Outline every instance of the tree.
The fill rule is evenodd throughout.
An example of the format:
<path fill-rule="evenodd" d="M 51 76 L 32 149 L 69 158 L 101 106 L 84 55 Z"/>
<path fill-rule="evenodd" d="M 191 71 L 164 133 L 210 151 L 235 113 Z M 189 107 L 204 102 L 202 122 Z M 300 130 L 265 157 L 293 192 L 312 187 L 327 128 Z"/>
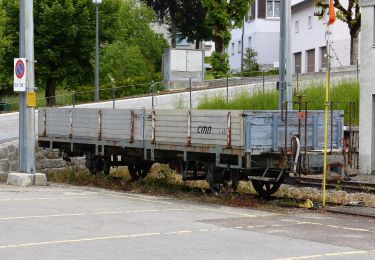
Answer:
<path fill-rule="evenodd" d="M 170 24 L 169 30 L 171 34 L 171 42 L 172 48 L 176 48 L 177 30 L 177 22 L 178 18 L 177 14 L 180 9 L 183 2 L 182 0 L 141 0 L 144 2 L 154 10 L 157 16 L 157 20 L 161 23 L 169 22 Z"/>
<path fill-rule="evenodd" d="M 243 21 L 244 17 L 247 13 L 253 0 L 202 0 L 202 5 L 206 10 L 206 12 L 208 23 L 212 25 L 212 38 L 215 43 L 215 51 L 220 54 L 224 54 L 224 49 L 228 44 L 231 37 L 230 30 L 241 25 Z"/>
<path fill-rule="evenodd" d="M 351 65 L 356 64 L 358 57 L 358 46 L 359 34 L 361 26 L 361 16 L 359 4 L 359 0 L 348 0 L 348 4 L 346 8 L 342 4 L 343 1 L 338 0 L 334 0 L 334 6 L 336 9 L 336 17 L 340 20 L 347 23 L 350 33 L 351 40 L 350 55 L 350 61 Z M 316 0 L 315 2 L 316 6 L 321 8 L 321 10 L 318 14 L 317 12 L 316 15 L 322 17 L 326 11 L 329 6 L 327 2 L 323 0 Z"/>
<path fill-rule="evenodd" d="M 164 49 L 168 47 L 168 44 L 164 38 L 160 35 L 155 33 L 149 25 L 155 20 L 155 14 L 152 9 L 143 4 L 139 5 L 134 1 L 126 1 L 121 10 L 121 22 L 119 31 L 116 40 L 127 44 L 127 46 L 138 46 L 140 51 L 146 60 L 147 59 L 153 65 L 156 71 L 161 71 L 161 62 Z"/>
<path fill-rule="evenodd" d="M 259 65 L 257 61 L 257 52 L 251 48 L 247 48 L 245 53 L 243 63 L 244 61 L 244 71 L 247 72 L 254 72 L 259 71 Z"/>
<path fill-rule="evenodd" d="M 48 105 L 52 107 L 55 103 L 55 91 L 57 86 L 63 85 L 70 89 L 75 89 L 80 85 L 93 81 L 93 70 L 95 31 L 95 6 L 91 0 L 36 0 L 34 4 L 35 58 L 37 62 L 35 67 L 36 79 L 36 87 L 45 88 L 45 95 Z M 103 50 L 108 46 L 112 48 L 109 53 L 114 52 L 111 44 L 117 41 L 125 41 L 121 48 L 130 48 L 135 45 L 140 45 L 137 54 L 142 55 L 142 60 L 147 60 L 151 65 L 147 67 L 152 74 L 155 67 L 160 68 L 162 50 L 166 43 L 152 31 L 149 24 L 155 18 L 152 10 L 136 3 L 132 0 L 105 0 L 100 8 L 100 44 Z M 10 89 L 13 75 L 13 58 L 18 56 L 18 33 L 19 2 L 12 0 L 1 0 L 0 9 L 5 15 L 4 23 L 0 25 L 0 32 L 4 30 L 4 35 L 11 43 L 1 56 L 0 63 L 3 78 L 5 83 L 4 88 Z M 132 67 L 120 68 L 134 71 Z M 133 66 L 141 66 L 137 61 Z M 108 54 L 107 57 L 117 58 Z M 144 69 L 143 65 L 138 69 Z M 101 62 L 101 66 L 106 65 Z"/>
<path fill-rule="evenodd" d="M 203 8 L 201 0 L 187 0 L 183 1 L 182 5 L 178 13 L 178 17 L 176 26 L 177 28 L 177 34 L 178 38 L 183 39 L 187 38 L 188 42 L 195 42 L 195 48 L 199 49 L 199 45 L 202 40 L 211 40 L 212 33 L 212 26 L 209 25 L 206 16 L 206 10 Z"/>
<path fill-rule="evenodd" d="M 141 49 L 137 46 L 129 46 L 125 43 L 120 41 L 116 41 L 115 43 L 109 44 L 103 48 L 101 55 L 101 59 L 102 65 L 100 68 L 100 73 L 102 78 L 101 83 L 108 83 L 110 79 L 109 75 L 115 79 L 116 81 L 134 77 L 146 77 L 150 82 L 152 79 L 151 74 L 154 70 L 153 64 L 146 59 L 142 54 Z"/>

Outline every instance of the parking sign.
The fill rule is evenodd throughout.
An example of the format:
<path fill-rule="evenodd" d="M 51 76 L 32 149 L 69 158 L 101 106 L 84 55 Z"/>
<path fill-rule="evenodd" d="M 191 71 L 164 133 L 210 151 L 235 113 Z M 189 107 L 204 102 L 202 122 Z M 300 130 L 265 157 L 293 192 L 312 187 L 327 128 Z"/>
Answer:
<path fill-rule="evenodd" d="M 14 91 L 17 92 L 25 92 L 26 90 L 26 59 L 24 58 L 15 58 L 14 61 Z"/>

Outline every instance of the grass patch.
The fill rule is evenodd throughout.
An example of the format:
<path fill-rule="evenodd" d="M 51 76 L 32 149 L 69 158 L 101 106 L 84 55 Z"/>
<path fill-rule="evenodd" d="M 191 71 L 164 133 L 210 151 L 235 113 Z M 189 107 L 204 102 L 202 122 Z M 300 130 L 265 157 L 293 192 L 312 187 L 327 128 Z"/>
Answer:
<path fill-rule="evenodd" d="M 278 93 L 275 89 L 274 91 L 267 91 L 264 93 L 260 91 L 250 94 L 247 92 L 243 92 L 237 95 L 227 103 L 225 95 L 220 95 L 212 97 L 204 96 L 200 101 L 197 109 L 223 109 L 246 110 L 274 110 L 278 109 Z M 331 88 L 331 100 L 333 103 L 332 109 L 337 110 L 344 110 L 345 114 L 345 123 L 349 123 L 350 111 L 350 107 L 349 102 L 353 102 L 355 103 L 352 107 L 352 124 L 359 124 L 359 86 L 356 82 L 344 81 Z M 299 93 L 304 96 L 303 101 L 304 102 L 308 101 L 308 110 L 325 110 L 325 87 L 321 85 L 313 85 L 303 88 Z M 293 105 L 294 109 L 298 109 L 297 99 L 294 95 L 293 100 L 296 103 Z"/>

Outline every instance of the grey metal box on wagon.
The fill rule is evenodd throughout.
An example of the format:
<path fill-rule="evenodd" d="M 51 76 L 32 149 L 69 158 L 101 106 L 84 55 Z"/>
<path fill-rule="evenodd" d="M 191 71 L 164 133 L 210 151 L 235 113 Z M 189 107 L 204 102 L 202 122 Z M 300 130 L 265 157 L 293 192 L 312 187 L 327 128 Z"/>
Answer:
<path fill-rule="evenodd" d="M 287 147 L 290 147 L 291 138 L 298 133 L 298 111 L 288 111 L 287 117 L 285 111 L 283 114 L 279 111 L 263 111 L 245 111 L 244 114 L 246 118 L 244 123 L 245 125 L 246 147 L 247 152 L 254 154 L 259 154 L 266 152 L 276 151 L 285 146 L 285 135 L 287 140 Z M 305 148 L 305 135 L 307 135 L 306 142 L 307 146 L 307 150 L 322 150 L 324 147 L 324 129 L 325 111 L 308 111 L 306 121 L 306 128 L 305 125 L 305 118 L 301 118 L 300 125 L 300 141 L 301 147 Z M 338 149 L 342 147 L 341 140 L 343 133 L 343 121 L 344 111 L 333 111 L 329 114 L 328 123 L 329 121 L 328 141 L 328 145 L 334 149 Z"/>

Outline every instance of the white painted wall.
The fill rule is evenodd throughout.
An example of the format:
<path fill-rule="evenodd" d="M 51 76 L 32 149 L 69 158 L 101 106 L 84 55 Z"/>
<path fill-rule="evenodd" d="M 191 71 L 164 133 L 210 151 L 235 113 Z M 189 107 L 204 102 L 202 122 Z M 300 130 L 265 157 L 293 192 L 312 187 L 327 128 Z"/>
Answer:
<path fill-rule="evenodd" d="M 277 64 L 279 60 L 279 34 L 280 28 L 279 19 L 260 19 L 257 17 L 258 13 L 258 6 L 256 1 L 255 19 L 251 21 L 245 22 L 244 41 L 244 52 L 248 48 L 252 48 L 258 52 L 258 63 L 262 65 L 272 65 L 276 62 Z M 232 38 L 228 46 L 229 63 L 232 71 L 240 71 L 241 65 L 241 54 L 238 50 L 240 47 L 238 43 L 242 37 L 242 27 L 231 31 Z M 234 42 L 234 53 L 232 52 Z M 249 37 L 251 37 L 251 42 L 250 44 Z"/>
<path fill-rule="evenodd" d="M 301 73 L 307 72 L 307 55 L 306 50 L 315 49 L 315 71 L 318 72 L 321 68 L 321 51 L 320 47 L 326 46 L 325 34 L 326 30 L 328 17 L 320 20 L 314 14 L 315 9 L 314 0 L 311 0 L 299 6 L 292 7 L 291 37 L 292 39 L 292 53 L 302 52 L 302 63 L 301 61 L 302 68 Z M 332 35 L 331 36 L 331 45 L 334 51 L 331 51 L 331 56 L 334 56 L 331 60 L 332 67 L 337 67 L 350 65 L 350 34 L 347 25 L 337 19 L 333 26 L 331 26 Z M 295 26 L 297 20 L 299 24 L 299 29 L 297 33 Z M 311 27 L 308 26 L 308 17 L 311 16 Z M 340 1 L 344 6 L 347 5 L 347 0 L 342 0 Z M 294 64 L 294 54 L 292 59 Z"/>
<path fill-rule="evenodd" d="M 360 91 L 360 109 L 359 154 L 359 160 L 361 172 L 368 174 L 375 171 L 375 87 L 374 89 L 375 75 L 374 71 L 375 65 L 375 40 L 374 42 L 375 34 L 375 0 L 360 0 L 361 10 L 361 30 L 360 53 L 361 60 L 360 83 L 361 86 Z"/>
<path fill-rule="evenodd" d="M 303 0 L 292 0 L 292 5 L 302 2 L 306 2 L 301 5 L 296 7 L 292 7 L 291 35 L 292 41 L 292 53 L 301 52 L 302 64 L 302 73 L 307 72 L 307 65 L 306 50 L 315 49 L 315 72 L 320 71 L 322 63 L 321 56 L 321 47 L 326 46 L 325 32 L 327 24 L 325 20 L 321 20 L 313 14 L 315 10 L 314 0 L 307 1 Z M 277 64 L 279 60 L 279 19 L 258 19 L 256 15 L 255 20 L 245 23 L 244 49 L 251 47 L 258 52 L 258 62 L 262 65 L 270 65 Z M 335 23 L 331 28 L 331 45 L 334 51 L 331 51 L 331 63 L 332 67 L 350 66 L 350 35 L 346 24 L 337 19 Z M 232 39 L 228 46 L 229 63 L 232 71 L 239 71 L 241 66 L 241 53 L 238 51 L 239 47 L 238 42 L 241 41 L 242 28 L 231 30 Z M 298 19 L 299 25 L 299 30 L 296 34 L 295 27 L 295 23 Z M 308 28 L 308 17 L 311 16 L 312 26 Z M 341 3 L 345 6 L 348 0 L 341 0 Z M 251 44 L 249 44 L 249 37 L 251 37 Z M 255 12 L 257 16 L 257 4 Z M 294 64 L 294 54 L 292 60 Z M 234 45 L 234 51 L 232 50 Z"/>

